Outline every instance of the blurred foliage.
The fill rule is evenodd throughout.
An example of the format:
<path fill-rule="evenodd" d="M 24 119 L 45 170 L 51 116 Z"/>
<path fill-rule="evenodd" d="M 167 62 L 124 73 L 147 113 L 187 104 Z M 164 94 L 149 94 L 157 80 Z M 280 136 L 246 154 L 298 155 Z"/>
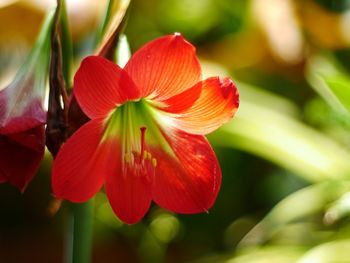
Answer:
<path fill-rule="evenodd" d="M 316 2 L 328 9 L 328 10 L 336 12 L 343 12 L 350 8 L 350 1 L 348 0 L 316 0 Z"/>
<path fill-rule="evenodd" d="M 221 164 L 223 175 L 222 188 L 216 203 L 208 214 L 190 215 L 176 215 L 154 206 L 141 224 L 126 226 L 115 217 L 102 191 L 95 199 L 95 219 L 94 262 L 276 262 L 280 263 L 299 262 L 349 262 L 348 252 L 350 248 L 350 114 L 350 32 L 350 0 L 198 0 L 133 0 L 125 32 L 133 51 L 146 42 L 160 35 L 179 32 L 196 45 L 203 66 L 204 76 L 228 75 L 237 81 L 241 96 L 241 106 L 234 120 L 209 136 Z M 67 208 L 65 202 L 54 217 L 46 211 L 55 203 L 50 195 L 50 161 L 47 157 L 38 175 L 23 196 L 8 185 L 0 185 L 0 262 L 62 262 L 64 218 Z M 33 43 L 49 1 L 0 1 L 0 18 L 2 26 L 0 30 L 0 80 L 6 83 L 20 64 Z M 75 65 L 78 65 L 82 56 L 92 53 L 95 40 L 100 28 L 107 1 L 68 1 L 68 15 L 73 36 Z"/>

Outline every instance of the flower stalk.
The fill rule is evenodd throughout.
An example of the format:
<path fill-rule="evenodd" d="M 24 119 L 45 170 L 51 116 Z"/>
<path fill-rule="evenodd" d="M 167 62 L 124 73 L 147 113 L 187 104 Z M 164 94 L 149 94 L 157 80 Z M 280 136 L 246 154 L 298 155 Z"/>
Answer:
<path fill-rule="evenodd" d="M 93 233 L 93 200 L 80 204 L 69 203 L 69 210 L 67 216 L 66 228 L 65 251 L 65 263 L 87 263 L 91 262 L 92 239 Z"/>
<path fill-rule="evenodd" d="M 51 33 L 51 53 L 49 77 L 49 102 L 47 116 L 46 139 L 46 144 L 49 150 L 55 158 L 61 146 L 67 138 L 68 119 L 67 115 L 68 111 L 68 106 L 67 85 L 70 85 L 70 68 L 72 60 L 71 38 L 68 28 L 68 21 L 65 4 L 65 0 L 58 0 Z M 81 204 L 69 204 L 66 225 L 65 248 L 65 262 L 70 263 L 86 263 L 90 262 L 91 255 L 93 208 L 92 201 Z"/>

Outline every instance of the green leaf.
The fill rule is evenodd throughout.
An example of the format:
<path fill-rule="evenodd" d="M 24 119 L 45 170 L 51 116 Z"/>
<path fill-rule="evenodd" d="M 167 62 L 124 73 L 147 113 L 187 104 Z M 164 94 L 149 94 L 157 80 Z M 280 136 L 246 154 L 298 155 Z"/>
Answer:
<path fill-rule="evenodd" d="M 324 80 L 328 86 L 333 92 L 334 94 L 342 105 L 346 108 L 349 113 L 350 111 L 350 78 L 347 76 L 343 74 L 339 74 L 335 75 L 325 75 L 321 76 Z"/>
<path fill-rule="evenodd" d="M 339 220 L 349 216 L 350 214 L 350 192 L 347 192 L 344 194 L 329 207 L 326 212 L 324 218 L 325 223 L 329 224 L 333 224 Z"/>
<path fill-rule="evenodd" d="M 346 238 L 345 240 L 341 240 L 325 243 L 315 247 L 310 250 L 302 257 L 296 263 L 304 263 L 315 262 L 319 263 L 340 262 L 338 263 L 345 262 L 349 262 L 350 240 Z"/>
<path fill-rule="evenodd" d="M 311 86 L 318 92 L 323 99 L 338 112 L 342 114 L 350 115 L 350 78 L 345 70 L 337 62 L 332 56 L 328 55 L 319 55 L 310 58 L 307 65 L 306 70 L 306 78 Z"/>
<path fill-rule="evenodd" d="M 267 241 L 275 234 L 288 224 L 323 211 L 325 207 L 336 200 L 345 193 L 350 190 L 350 181 L 327 181 L 325 182 L 319 183 L 302 189 L 288 196 L 277 204 L 265 218 L 248 233 L 240 243 L 240 246 L 256 244 L 260 244 Z"/>
<path fill-rule="evenodd" d="M 256 249 L 250 249 L 239 254 L 231 260 L 225 261 L 227 263 L 265 263 L 269 262 L 288 263 L 295 263 L 296 261 L 302 254 L 304 250 L 303 248 L 295 246 L 296 247 L 290 246 L 267 246 L 269 247 L 264 247 Z"/>
<path fill-rule="evenodd" d="M 42 26 L 40 33 L 34 46 L 31 52 L 26 61 L 22 66 L 18 72 L 15 78 L 17 79 L 24 78 L 30 74 L 34 73 L 36 82 L 35 86 L 37 90 L 40 90 L 40 92 L 44 92 L 46 84 L 47 75 L 49 68 L 50 51 L 51 29 L 53 25 L 54 15 L 54 10 L 51 10 L 46 17 Z"/>
<path fill-rule="evenodd" d="M 61 3 L 62 6 L 61 9 L 60 19 L 61 31 L 62 50 L 63 72 L 66 85 L 69 89 L 71 86 L 71 67 L 73 63 L 73 47 L 71 35 L 70 31 L 66 5 L 66 1 L 62 0 Z"/>
<path fill-rule="evenodd" d="M 190 262 L 193 263 L 213 263 L 211 262 L 220 263 L 295 263 L 297 259 L 305 253 L 305 248 L 296 246 L 273 246 L 269 245 L 271 246 L 248 248 L 242 249 L 237 252 L 233 256 L 229 254 L 218 254 L 210 255 Z"/>

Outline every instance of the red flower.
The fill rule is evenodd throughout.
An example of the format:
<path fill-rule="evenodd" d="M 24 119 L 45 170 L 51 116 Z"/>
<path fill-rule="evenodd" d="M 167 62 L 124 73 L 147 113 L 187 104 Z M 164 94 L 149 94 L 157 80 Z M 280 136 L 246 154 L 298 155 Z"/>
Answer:
<path fill-rule="evenodd" d="M 91 119 L 72 136 L 61 149 L 54 163 L 53 170 L 53 191 L 56 197 L 67 199 L 73 202 L 84 202 L 93 196 L 104 185 L 110 203 L 117 216 L 125 222 L 130 224 L 138 222 L 146 213 L 152 200 L 163 208 L 179 213 L 196 213 L 206 211 L 213 205 L 221 185 L 221 171 L 215 155 L 204 135 L 216 129 L 231 119 L 238 107 L 238 93 L 231 79 L 214 77 L 201 81 L 201 69 L 195 54 L 195 48 L 178 34 L 163 37 L 149 43 L 134 54 L 124 69 L 101 57 L 93 56 L 84 59 L 74 78 L 74 93 L 79 104 L 83 110 Z"/>
<path fill-rule="evenodd" d="M 38 83 L 33 74 L 21 71 L 16 79 L 7 87 L 0 91 L 0 182 L 8 182 L 17 187 L 23 191 L 36 172 L 43 157 L 45 146 L 44 125 L 46 118 L 46 114 L 43 108 L 43 102 L 44 91 L 42 91 L 43 86 Z"/>
<path fill-rule="evenodd" d="M 53 18 L 53 13 L 50 13 L 45 20 L 39 36 L 30 54 L 23 65 L 17 73 L 13 81 L 6 87 L 0 91 L 0 183 L 8 182 L 17 187 L 23 191 L 35 174 L 44 155 L 45 145 L 45 140 L 44 127 L 46 120 L 46 112 L 43 107 L 45 94 L 47 76 L 50 54 L 50 34 Z"/>

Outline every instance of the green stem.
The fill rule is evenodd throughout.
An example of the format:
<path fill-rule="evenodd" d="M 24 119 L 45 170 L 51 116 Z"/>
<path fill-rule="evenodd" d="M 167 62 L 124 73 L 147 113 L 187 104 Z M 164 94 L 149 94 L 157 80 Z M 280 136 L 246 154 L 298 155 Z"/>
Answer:
<path fill-rule="evenodd" d="M 63 67 L 63 71 L 66 84 L 66 87 L 71 88 L 71 66 L 73 63 L 73 47 L 69 25 L 65 0 L 63 0 L 62 3 L 62 7 L 60 19 L 62 38 L 61 36 L 62 46 Z"/>
<path fill-rule="evenodd" d="M 78 204 L 70 204 L 69 214 L 67 222 L 67 231 L 65 251 L 65 262 L 70 263 L 87 263 L 91 262 L 92 239 L 93 231 L 93 200 L 87 201 L 89 202 Z"/>

